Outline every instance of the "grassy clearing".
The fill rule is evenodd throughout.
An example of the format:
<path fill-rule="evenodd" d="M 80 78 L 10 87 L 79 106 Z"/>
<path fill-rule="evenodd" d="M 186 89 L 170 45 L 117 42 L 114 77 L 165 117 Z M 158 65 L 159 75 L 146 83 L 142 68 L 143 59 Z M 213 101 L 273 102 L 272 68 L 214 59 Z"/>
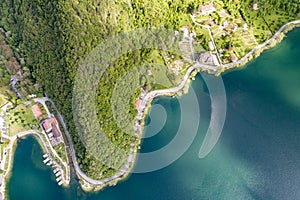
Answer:
<path fill-rule="evenodd" d="M 38 120 L 37 122 L 32 112 L 31 107 L 32 106 L 31 104 L 27 105 L 22 104 L 18 106 L 11 110 L 10 115 L 8 118 L 10 123 L 10 136 L 12 136 L 22 131 L 25 131 L 31 129 L 38 129 L 39 125 L 39 124 Z"/>
<path fill-rule="evenodd" d="M 16 96 L 14 92 L 12 91 L 10 86 L 8 85 L 0 87 L 0 94 L 3 95 L 4 98 L 8 101 L 12 102 L 16 102 L 17 97 Z"/>
<path fill-rule="evenodd" d="M 234 47 L 234 51 L 235 51 L 237 56 L 240 58 L 247 54 L 250 51 L 256 46 L 258 45 L 258 44 L 252 32 L 248 30 L 243 30 L 239 29 L 234 35 L 232 42 L 232 44 Z"/>
<path fill-rule="evenodd" d="M 217 48 L 221 51 L 221 59 L 226 63 L 230 61 L 230 56 L 234 55 L 240 58 L 246 55 L 251 49 L 270 38 L 286 23 L 294 20 L 300 17 L 299 13 L 300 5 L 297 1 L 276 1 L 271 3 L 264 0 L 257 2 L 257 8 L 254 8 L 254 2 L 251 0 L 245 0 L 244 2 L 234 3 L 230 1 L 225 1 L 215 0 L 214 3 L 216 7 L 217 11 L 213 12 L 208 15 L 202 15 L 195 18 L 197 22 L 203 25 L 210 26 Z M 197 37 L 203 38 L 204 36 L 201 32 L 197 33 Z"/>
<path fill-rule="evenodd" d="M 60 158 L 62 158 L 63 161 L 67 162 L 67 157 L 65 147 L 63 143 L 60 143 L 60 144 L 54 147 L 55 151 L 56 151 Z"/>
<path fill-rule="evenodd" d="M 1 107 L 7 103 L 8 102 L 7 97 L 0 93 L 0 107 Z"/>

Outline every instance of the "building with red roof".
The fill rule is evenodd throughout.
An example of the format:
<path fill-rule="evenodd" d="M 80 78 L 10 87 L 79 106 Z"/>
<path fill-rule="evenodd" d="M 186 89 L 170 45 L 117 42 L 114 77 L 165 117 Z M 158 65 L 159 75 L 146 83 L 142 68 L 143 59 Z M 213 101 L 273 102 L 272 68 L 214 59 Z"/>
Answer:
<path fill-rule="evenodd" d="M 238 61 L 238 57 L 236 55 L 232 55 L 230 58 L 232 62 L 237 62 Z"/>
<path fill-rule="evenodd" d="M 41 123 L 41 126 L 44 131 L 47 135 L 52 145 L 55 146 L 63 142 L 62 135 L 61 131 L 60 130 L 59 125 L 55 117 L 52 117 L 45 120 Z"/>
<path fill-rule="evenodd" d="M 138 111 L 139 109 L 140 108 L 142 103 L 142 99 L 138 98 L 135 104 L 135 107 Z"/>
<path fill-rule="evenodd" d="M 51 119 L 47 119 L 43 121 L 41 125 L 42 125 L 43 128 L 46 133 L 50 133 L 52 130 L 52 123 L 51 125 L 52 121 Z"/>

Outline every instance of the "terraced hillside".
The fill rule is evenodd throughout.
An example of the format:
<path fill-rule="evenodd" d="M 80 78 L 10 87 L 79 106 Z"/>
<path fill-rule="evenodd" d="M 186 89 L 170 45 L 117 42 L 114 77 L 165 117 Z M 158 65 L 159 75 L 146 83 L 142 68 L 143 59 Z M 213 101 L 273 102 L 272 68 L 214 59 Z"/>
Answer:
<path fill-rule="evenodd" d="M 68 128 L 72 135 L 81 169 L 91 177 L 99 179 L 115 174 L 116 170 L 109 167 L 93 158 L 89 152 L 87 152 L 77 134 L 72 117 L 72 90 L 76 69 L 90 51 L 105 39 L 119 32 L 144 27 L 162 27 L 179 30 L 182 26 L 192 26 L 190 15 L 203 4 L 209 2 L 202 0 L 119 0 L 95 0 L 91 1 L 77 0 L 30 0 L 26 1 L 16 0 L 3 0 L 0 4 L 0 26 L 7 32 L 12 32 L 9 37 L 10 45 L 19 50 L 25 59 L 25 65 L 31 72 L 33 81 L 38 84 L 49 97 L 55 100 L 56 104 L 68 123 Z M 299 17 L 300 7 L 299 0 L 266 0 L 259 3 L 260 9 L 255 13 L 249 10 L 255 2 L 251 0 L 225 0 L 222 5 L 227 9 L 231 16 L 240 17 L 249 24 L 257 41 L 261 42 L 268 38 L 267 31 L 271 34 L 286 22 Z M 112 70 L 106 72 L 105 79 L 101 79 L 99 85 L 102 92 L 97 98 L 97 112 L 104 131 L 112 141 L 123 149 L 128 150 L 131 136 L 124 134 L 111 120 L 113 116 L 109 103 L 113 90 L 111 86 L 133 66 L 147 62 L 165 63 L 165 57 L 162 51 L 144 50 L 130 52 L 114 62 Z M 128 110 L 133 117 L 136 113 L 133 107 Z M 205 42 L 205 35 L 199 35 L 199 41 Z M 138 90 L 132 98 L 132 105 L 136 96 L 140 95 Z M 252 42 L 253 38 L 249 36 L 245 40 Z M 151 88 L 146 81 L 144 87 Z"/>

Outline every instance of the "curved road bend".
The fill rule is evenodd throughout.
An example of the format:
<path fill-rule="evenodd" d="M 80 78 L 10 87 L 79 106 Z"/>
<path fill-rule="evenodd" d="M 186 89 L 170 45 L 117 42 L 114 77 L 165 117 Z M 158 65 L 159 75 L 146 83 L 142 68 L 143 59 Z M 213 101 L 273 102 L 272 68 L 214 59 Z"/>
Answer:
<path fill-rule="evenodd" d="M 123 168 L 116 174 L 108 178 L 97 180 L 91 178 L 86 175 L 80 168 L 77 161 L 76 154 L 72 140 L 68 131 L 62 115 L 60 113 L 52 100 L 46 97 L 41 98 L 35 98 L 34 100 L 44 105 L 47 101 L 51 103 L 56 111 L 64 129 L 65 134 L 68 139 L 69 144 L 71 153 L 71 157 L 76 171 L 78 175 L 88 182 L 95 185 L 102 185 L 115 179 L 119 178 L 125 174 L 128 170 L 130 168 L 130 164 L 135 160 L 134 147 L 134 143 L 135 139 L 134 137 L 131 143 L 131 147 L 127 161 Z M 197 63 L 188 69 L 180 85 L 176 87 L 168 89 L 159 90 L 153 91 L 147 94 L 143 100 L 140 109 L 138 110 L 138 114 L 135 125 L 134 130 L 134 134 L 136 137 L 140 137 L 137 131 L 139 126 L 139 122 L 142 118 L 145 109 L 148 102 L 152 100 L 155 96 L 161 96 L 170 93 L 175 93 L 183 89 L 192 71 L 196 69 L 200 69 L 217 71 L 218 67 L 217 66 L 201 64 Z"/>
<path fill-rule="evenodd" d="M 65 123 L 63 117 L 57 109 L 54 103 L 51 99 L 45 97 L 43 98 L 39 98 L 33 99 L 37 102 L 41 103 L 46 109 L 48 115 L 51 115 L 45 103 L 47 101 L 49 101 L 57 112 L 60 120 L 62 124 L 66 135 L 69 141 L 71 153 L 71 157 L 74 164 L 75 169 L 79 176 L 80 176 L 86 181 L 95 185 L 101 185 L 118 178 L 125 174 L 127 170 L 130 166 L 130 163 L 135 160 L 134 149 L 134 138 L 131 144 L 130 154 L 128 158 L 127 162 L 123 168 L 120 172 L 111 177 L 100 180 L 95 180 L 89 177 L 83 172 L 81 170 L 77 162 L 75 151 L 70 135 L 68 131 Z M 181 90 L 185 85 L 189 77 L 191 72 L 196 69 L 203 69 L 217 71 L 219 67 L 215 66 L 196 63 L 195 65 L 189 68 L 185 75 L 181 84 L 176 87 L 168 89 L 160 90 L 153 91 L 147 94 L 145 98 L 143 99 L 141 107 L 138 111 L 138 115 L 136 120 L 136 124 L 134 128 L 135 134 L 138 138 L 139 134 L 137 132 L 139 125 L 139 121 L 141 120 L 148 101 L 151 101 L 154 97 L 171 93 L 175 93 Z M 300 24 L 300 20 L 296 20 L 288 23 L 281 27 L 270 39 L 254 48 L 247 54 L 237 62 L 223 65 L 224 69 L 229 68 L 237 64 L 242 63 L 251 55 L 258 49 L 263 47 L 270 43 L 272 40 L 276 39 L 281 32 L 289 25 L 294 24 Z M 23 137 L 27 135 L 31 135 L 33 134 L 38 135 L 46 148 L 48 146 L 43 140 L 39 134 L 39 132 L 34 130 L 29 130 L 31 131 L 27 131 L 19 133 L 17 137 Z M 9 137 L 9 140 L 16 140 L 17 136 L 12 137 L 14 138 Z M 8 139 L 8 136 L 4 136 L 4 138 Z M 3 60 L 2 55 L 0 58 Z M 9 164 L 11 163 L 9 160 Z"/>
<path fill-rule="evenodd" d="M 81 170 L 78 164 L 74 147 L 70 135 L 68 131 L 65 123 L 63 117 L 57 109 L 54 103 L 51 99 L 45 97 L 43 98 L 36 98 L 35 101 L 41 103 L 47 107 L 45 103 L 47 100 L 51 103 L 58 114 L 58 116 L 63 126 L 66 135 L 69 141 L 71 153 L 71 157 L 74 164 L 74 167 L 79 176 L 88 182 L 97 185 L 101 185 L 118 178 L 125 174 L 130 167 L 130 163 L 135 160 L 134 147 L 134 138 L 131 144 L 130 154 L 128 158 L 127 162 L 123 168 L 120 172 L 111 177 L 99 180 L 96 180 L 89 177 Z M 176 87 L 168 89 L 159 90 L 153 91 L 147 94 L 143 100 L 140 109 L 138 110 L 138 114 L 135 125 L 134 130 L 134 134 L 137 138 L 139 135 L 137 132 L 139 126 L 139 122 L 142 118 L 145 109 L 148 102 L 152 100 L 154 97 L 164 95 L 170 93 L 175 93 L 181 90 L 185 85 L 192 71 L 196 69 L 212 70 L 216 72 L 218 70 L 218 66 L 209 65 L 197 63 L 195 65 L 189 68 L 185 75 L 181 84 Z M 258 49 L 263 47 L 270 43 L 272 40 L 276 39 L 281 32 L 289 25 L 294 24 L 299 24 L 300 20 L 296 20 L 288 23 L 283 26 L 274 34 L 272 38 L 252 49 L 248 54 L 238 61 L 234 63 L 223 65 L 224 69 L 229 68 L 238 63 L 242 63 L 243 62 Z"/>

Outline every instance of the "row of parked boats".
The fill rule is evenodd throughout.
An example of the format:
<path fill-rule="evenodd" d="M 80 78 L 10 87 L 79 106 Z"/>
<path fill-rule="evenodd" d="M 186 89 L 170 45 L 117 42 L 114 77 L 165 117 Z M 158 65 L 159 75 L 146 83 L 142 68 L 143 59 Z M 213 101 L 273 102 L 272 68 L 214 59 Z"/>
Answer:
<path fill-rule="evenodd" d="M 61 186 L 63 184 L 62 169 L 57 166 L 58 165 L 53 165 L 53 172 L 56 177 L 56 180 L 59 186 Z M 53 164 L 51 156 L 48 154 L 44 154 L 43 157 L 44 158 L 43 163 L 47 165 L 48 166 L 52 165 Z"/>

